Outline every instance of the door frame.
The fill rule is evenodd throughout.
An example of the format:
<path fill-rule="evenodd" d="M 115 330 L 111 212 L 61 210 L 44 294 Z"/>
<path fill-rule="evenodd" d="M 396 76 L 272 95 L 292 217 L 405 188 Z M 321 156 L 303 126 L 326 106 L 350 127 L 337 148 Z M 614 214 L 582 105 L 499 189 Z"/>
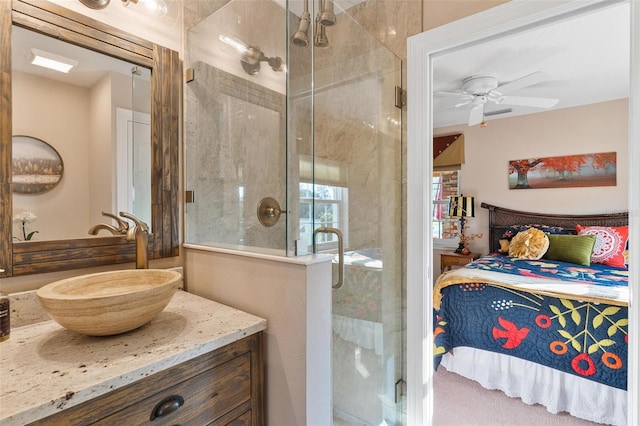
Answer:
<path fill-rule="evenodd" d="M 409 38 L 408 43 L 407 164 L 407 401 L 407 425 L 432 425 L 433 401 L 433 350 L 432 285 L 434 277 L 432 227 L 432 201 L 430 173 L 432 169 L 432 144 L 424 142 L 433 139 L 432 108 L 433 58 L 454 49 L 565 19 L 570 16 L 619 3 L 626 0 L 519 1 L 515 0 Z M 640 2 L 631 0 L 631 30 L 629 118 L 629 188 L 630 266 L 629 271 L 630 301 L 640 292 L 640 251 L 637 244 L 640 239 L 640 168 L 636 165 L 640 164 Z M 628 396 L 628 424 L 640 424 L 637 400 L 632 397 L 639 395 L 640 371 L 638 338 L 640 329 L 640 303 L 630 303 L 629 311 Z"/>

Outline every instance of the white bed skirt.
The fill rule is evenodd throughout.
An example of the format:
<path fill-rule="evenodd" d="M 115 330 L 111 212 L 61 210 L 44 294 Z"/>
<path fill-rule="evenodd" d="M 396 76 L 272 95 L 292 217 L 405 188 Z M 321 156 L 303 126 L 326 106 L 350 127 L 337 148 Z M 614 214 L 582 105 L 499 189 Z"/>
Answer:
<path fill-rule="evenodd" d="M 514 357 L 467 347 L 457 347 L 453 349 L 454 355 L 448 353 L 443 356 L 441 363 L 447 370 L 458 374 L 481 384 L 485 388 L 502 390 L 507 396 L 520 398 L 527 404 L 543 404 L 550 413 L 567 412 L 576 417 L 599 423 L 621 426 L 627 425 L 627 392 L 610 386 L 600 384 L 593 381 Z"/>

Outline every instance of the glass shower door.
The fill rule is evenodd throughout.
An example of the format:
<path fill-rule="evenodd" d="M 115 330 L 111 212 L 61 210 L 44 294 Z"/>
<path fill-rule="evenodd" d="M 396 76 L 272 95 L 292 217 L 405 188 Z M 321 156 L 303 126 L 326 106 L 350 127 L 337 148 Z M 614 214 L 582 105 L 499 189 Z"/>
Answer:
<path fill-rule="evenodd" d="M 333 290 L 332 319 L 332 363 L 334 424 L 383 425 L 402 424 L 398 391 L 402 389 L 402 379 L 401 192 L 401 110 L 395 106 L 395 88 L 401 84 L 401 61 L 345 13 L 340 13 L 336 4 L 337 23 L 321 30 L 326 47 L 313 46 L 313 95 L 312 99 L 313 127 L 312 179 L 306 182 L 302 158 L 300 170 L 300 229 L 338 228 L 344 237 L 344 282 L 341 288 Z M 333 266 L 335 283 L 338 279 L 337 236 L 330 233 L 317 233 L 315 251 L 337 253 Z"/>

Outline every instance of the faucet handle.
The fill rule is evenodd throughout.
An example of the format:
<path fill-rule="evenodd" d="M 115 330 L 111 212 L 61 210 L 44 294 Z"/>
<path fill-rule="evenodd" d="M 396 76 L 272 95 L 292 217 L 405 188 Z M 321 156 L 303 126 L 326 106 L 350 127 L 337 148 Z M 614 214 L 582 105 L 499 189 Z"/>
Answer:
<path fill-rule="evenodd" d="M 138 228 L 143 231 L 148 232 L 149 229 L 147 224 L 133 215 L 129 213 L 122 211 L 118 214 L 122 217 L 132 220 Z"/>
<path fill-rule="evenodd" d="M 123 233 L 127 231 L 129 227 L 129 223 L 121 219 L 117 216 L 113 214 L 106 212 L 103 211 L 102 214 L 103 216 L 112 218 L 113 219 L 117 222 L 118 226 L 117 227 L 118 232 Z"/>

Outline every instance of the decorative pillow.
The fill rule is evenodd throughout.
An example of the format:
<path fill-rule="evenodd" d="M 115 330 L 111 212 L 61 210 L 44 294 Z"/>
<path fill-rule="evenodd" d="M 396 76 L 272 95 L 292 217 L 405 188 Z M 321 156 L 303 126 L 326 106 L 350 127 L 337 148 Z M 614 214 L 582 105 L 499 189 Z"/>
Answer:
<path fill-rule="evenodd" d="M 531 228 L 525 231 L 522 231 L 515 235 L 511 241 L 509 247 L 509 256 L 522 259 L 535 260 L 540 259 L 546 252 L 549 246 L 549 237 L 542 231 L 535 228 Z"/>
<path fill-rule="evenodd" d="M 547 259 L 572 263 L 585 266 L 590 266 L 592 253 L 596 242 L 596 237 L 593 235 L 573 235 L 549 234 L 549 248 L 543 257 Z"/>
<path fill-rule="evenodd" d="M 596 241 L 591 258 L 591 262 L 605 264 L 611 266 L 622 268 L 628 268 L 627 254 L 629 233 L 628 226 L 614 227 L 590 226 L 584 227 L 580 225 L 576 225 L 576 229 L 579 235 L 592 235 L 596 236 Z"/>
<path fill-rule="evenodd" d="M 498 251 L 501 253 L 507 253 L 509 252 L 510 240 L 508 239 L 501 239 L 499 240 L 500 248 Z"/>
<path fill-rule="evenodd" d="M 509 247 L 509 243 L 517 233 L 533 228 L 541 230 L 547 234 L 576 234 L 575 230 L 562 227 L 539 224 L 526 224 L 522 225 L 512 225 L 502 234 L 500 241 L 500 248 L 497 250 L 502 253 L 508 253 Z"/>

